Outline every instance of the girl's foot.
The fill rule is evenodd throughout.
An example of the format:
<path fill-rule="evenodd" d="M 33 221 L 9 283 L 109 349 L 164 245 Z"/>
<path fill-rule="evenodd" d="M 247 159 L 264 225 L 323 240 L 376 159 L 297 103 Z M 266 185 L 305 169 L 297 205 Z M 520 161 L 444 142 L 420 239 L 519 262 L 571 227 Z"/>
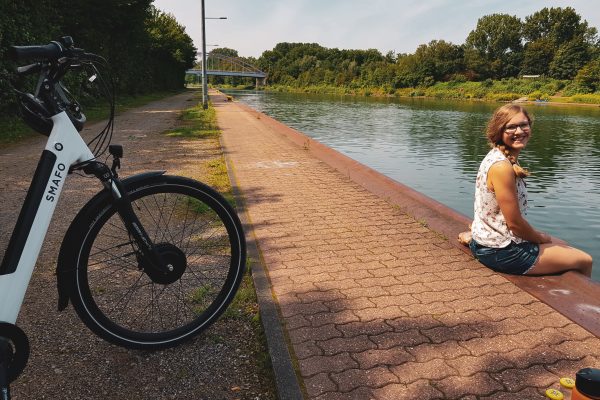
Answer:
<path fill-rule="evenodd" d="M 457 237 L 458 242 L 465 246 L 469 246 L 470 243 L 472 238 L 471 236 L 471 232 L 469 231 L 466 231 L 459 233 L 458 238 Z"/>

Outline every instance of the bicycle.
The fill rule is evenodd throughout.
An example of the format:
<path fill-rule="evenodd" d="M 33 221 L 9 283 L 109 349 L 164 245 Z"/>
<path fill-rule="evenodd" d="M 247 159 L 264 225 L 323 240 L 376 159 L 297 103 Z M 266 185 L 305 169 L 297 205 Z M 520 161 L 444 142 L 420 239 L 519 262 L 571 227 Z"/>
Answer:
<path fill-rule="evenodd" d="M 75 47 L 71 37 L 66 36 L 57 41 L 39 46 L 11 46 L 14 60 L 39 60 L 16 70 L 21 75 L 40 73 L 34 94 L 17 91 L 23 118 L 31 127 L 48 138 L 0 266 L 0 384 L 2 400 L 10 399 L 10 385 L 25 368 L 30 351 L 27 336 L 15 323 L 32 273 L 67 175 L 78 172 L 99 179 L 103 187 L 78 213 L 66 232 L 58 255 L 57 270 L 58 307 L 61 312 L 71 303 L 83 323 L 96 334 L 111 343 L 128 348 L 152 350 L 174 346 L 197 335 L 213 323 L 225 310 L 237 292 L 246 266 L 246 243 L 241 223 L 233 207 L 217 192 L 203 183 L 184 177 L 166 175 L 165 171 L 151 171 L 121 179 L 118 174 L 123 151 L 122 146 L 110 144 L 114 125 L 114 91 L 98 69 L 108 65 L 103 58 Z M 96 83 L 110 104 L 110 115 L 104 130 L 86 143 L 79 133 L 87 120 L 82 109 L 63 83 L 62 78 L 71 69 L 85 70 L 91 74 L 89 81 Z M 98 159 L 107 152 L 113 157 L 111 167 Z"/>

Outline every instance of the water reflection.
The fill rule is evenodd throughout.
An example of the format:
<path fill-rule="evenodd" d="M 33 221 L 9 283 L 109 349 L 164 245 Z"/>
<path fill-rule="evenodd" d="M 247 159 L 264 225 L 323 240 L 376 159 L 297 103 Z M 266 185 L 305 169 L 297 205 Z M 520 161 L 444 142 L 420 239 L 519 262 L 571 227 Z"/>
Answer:
<path fill-rule="evenodd" d="M 323 143 L 441 202 L 470 217 L 473 213 L 474 180 L 480 162 L 489 149 L 484 132 L 489 117 L 498 104 L 479 102 L 444 101 L 425 99 L 362 98 L 235 91 L 235 98 L 297 129 Z M 530 143 L 519 159 L 521 164 L 533 171 L 528 180 L 531 208 L 527 217 L 537 228 L 562 238 L 590 252 L 596 260 L 594 278 L 600 281 L 600 250 L 596 250 L 600 234 L 600 107 L 577 107 L 534 105 L 527 108 L 534 116 L 533 134 Z"/>

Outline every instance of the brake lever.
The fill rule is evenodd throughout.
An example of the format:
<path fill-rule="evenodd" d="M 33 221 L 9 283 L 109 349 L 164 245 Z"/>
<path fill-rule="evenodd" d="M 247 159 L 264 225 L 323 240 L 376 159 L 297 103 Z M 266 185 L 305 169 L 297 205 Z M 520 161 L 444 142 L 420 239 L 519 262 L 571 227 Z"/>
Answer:
<path fill-rule="evenodd" d="M 20 75 L 26 75 L 36 73 L 42 70 L 42 63 L 38 62 L 36 63 L 24 66 L 17 67 L 16 72 Z"/>

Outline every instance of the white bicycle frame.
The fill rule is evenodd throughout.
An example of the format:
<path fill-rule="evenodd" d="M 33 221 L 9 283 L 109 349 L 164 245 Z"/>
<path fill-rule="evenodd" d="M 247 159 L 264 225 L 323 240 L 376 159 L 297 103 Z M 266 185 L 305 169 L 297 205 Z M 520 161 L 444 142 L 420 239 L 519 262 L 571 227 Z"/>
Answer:
<path fill-rule="evenodd" d="M 15 324 L 31 277 L 67 175 L 70 167 L 74 164 L 94 159 L 95 157 L 79 134 L 65 111 L 52 117 L 53 127 L 33 180 L 4 257 L 2 267 L 8 270 L 8 273 L 0 274 L 0 321 Z"/>

